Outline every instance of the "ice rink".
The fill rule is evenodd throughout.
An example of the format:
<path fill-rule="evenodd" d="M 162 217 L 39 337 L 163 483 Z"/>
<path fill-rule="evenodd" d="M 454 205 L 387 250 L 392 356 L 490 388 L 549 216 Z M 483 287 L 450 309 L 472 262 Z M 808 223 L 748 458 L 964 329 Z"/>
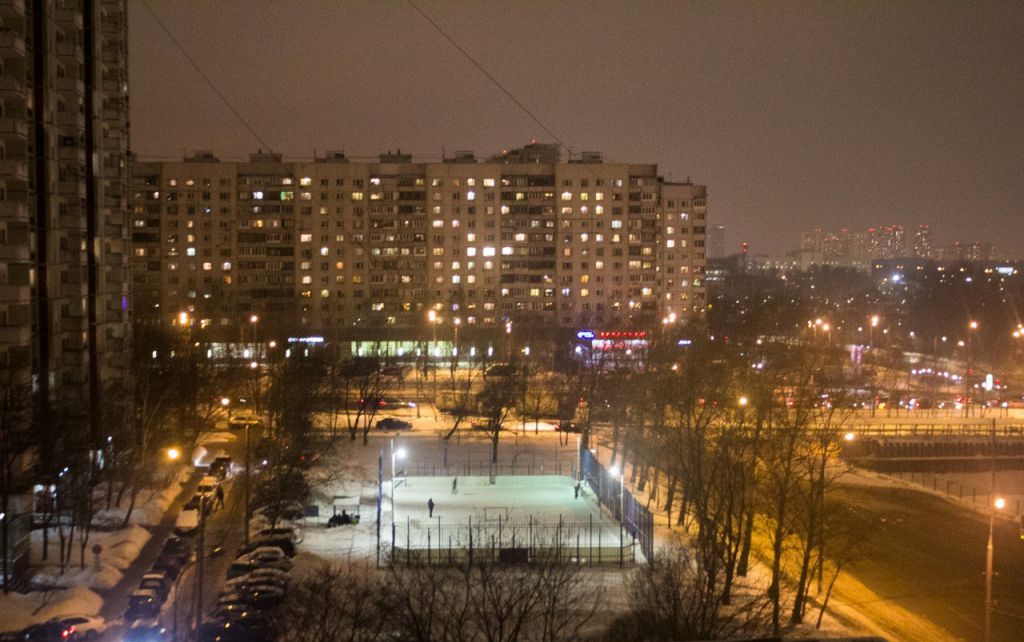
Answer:
<path fill-rule="evenodd" d="M 400 557 L 404 554 L 423 557 L 423 551 L 431 551 L 434 559 L 461 558 L 472 545 L 478 555 L 534 555 L 542 551 L 558 551 L 561 555 L 594 561 L 619 561 L 619 524 L 601 509 L 584 483 L 576 497 L 576 483 L 571 477 L 554 475 L 515 475 L 491 477 L 485 476 L 453 477 L 412 477 L 396 479 L 391 515 L 395 527 L 382 536 Z M 632 555 L 631 538 L 626 535 L 627 557 Z M 385 486 L 385 493 L 391 500 L 389 481 Z M 433 501 L 432 517 L 429 505 Z"/>

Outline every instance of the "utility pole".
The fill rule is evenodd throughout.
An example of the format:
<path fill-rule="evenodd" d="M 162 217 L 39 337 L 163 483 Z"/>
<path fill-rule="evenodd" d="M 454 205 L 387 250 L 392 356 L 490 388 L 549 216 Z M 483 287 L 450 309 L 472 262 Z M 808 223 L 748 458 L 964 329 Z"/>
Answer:
<path fill-rule="evenodd" d="M 204 574 L 205 540 L 206 504 L 207 499 L 205 494 L 201 494 L 199 505 L 199 527 L 196 568 L 197 568 L 196 581 L 196 589 L 195 593 L 196 597 L 195 611 L 194 630 L 198 630 L 202 623 L 203 611 L 203 590 Z"/>

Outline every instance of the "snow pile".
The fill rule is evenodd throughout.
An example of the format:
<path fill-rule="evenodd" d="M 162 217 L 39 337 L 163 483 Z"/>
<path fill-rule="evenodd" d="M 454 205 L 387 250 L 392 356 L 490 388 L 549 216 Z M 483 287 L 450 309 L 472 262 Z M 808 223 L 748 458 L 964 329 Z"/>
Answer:
<path fill-rule="evenodd" d="M 125 529 L 108 533 L 94 532 L 90 537 L 85 556 L 85 568 L 81 568 L 79 564 L 80 559 L 77 543 L 72 554 L 72 563 L 62 575 L 58 566 L 50 565 L 42 567 L 32 579 L 32 583 L 37 586 L 52 588 L 66 588 L 76 586 L 87 587 L 95 589 L 111 589 L 121 580 L 124 571 L 134 562 L 151 535 L 147 529 L 138 525 L 132 525 Z M 59 550 L 55 529 L 51 529 L 50 538 L 51 559 Z M 98 566 L 91 549 L 96 543 L 103 547 Z M 33 531 L 33 544 L 41 549 L 42 531 Z M 41 550 L 37 555 L 34 551 L 33 559 L 41 560 Z"/>
<path fill-rule="evenodd" d="M 45 592 L 34 592 L 26 594 L 12 593 L 6 595 L 0 594 L 0 611 L 4 631 L 21 629 L 35 623 L 40 623 L 56 617 L 74 614 L 93 615 L 98 614 L 102 605 L 102 598 L 91 590 L 82 586 L 77 586 L 71 589 Z"/>

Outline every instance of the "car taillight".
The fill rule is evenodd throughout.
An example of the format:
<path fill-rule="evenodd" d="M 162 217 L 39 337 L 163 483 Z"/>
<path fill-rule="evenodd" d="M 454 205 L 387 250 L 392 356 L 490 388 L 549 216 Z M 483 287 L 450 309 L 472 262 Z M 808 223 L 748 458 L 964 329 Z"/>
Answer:
<path fill-rule="evenodd" d="M 76 627 L 73 625 L 61 631 L 61 636 L 63 639 L 67 639 L 71 637 L 76 631 Z"/>

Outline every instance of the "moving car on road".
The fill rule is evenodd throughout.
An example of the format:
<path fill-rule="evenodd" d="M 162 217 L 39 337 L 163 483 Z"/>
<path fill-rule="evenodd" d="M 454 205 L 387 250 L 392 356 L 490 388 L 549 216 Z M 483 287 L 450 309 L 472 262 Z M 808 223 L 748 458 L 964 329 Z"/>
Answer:
<path fill-rule="evenodd" d="M 74 626 L 64 626 L 59 620 L 50 620 L 44 623 L 32 625 L 21 631 L 15 639 L 27 642 L 61 642 L 76 641 L 80 640 L 77 630 Z"/>
<path fill-rule="evenodd" d="M 409 430 L 413 427 L 410 422 L 391 417 L 387 417 L 379 420 L 377 423 L 377 428 L 381 430 Z"/>
<path fill-rule="evenodd" d="M 124 642 L 164 642 L 170 640 L 170 636 L 167 628 L 161 625 L 158 618 L 147 618 L 133 621 L 124 638 Z"/>
<path fill-rule="evenodd" d="M 78 639 L 89 641 L 95 640 L 105 632 L 107 628 L 107 624 L 104 618 L 98 616 L 82 615 L 72 615 L 61 618 L 60 623 L 65 629 L 73 627 L 77 631 Z"/>

